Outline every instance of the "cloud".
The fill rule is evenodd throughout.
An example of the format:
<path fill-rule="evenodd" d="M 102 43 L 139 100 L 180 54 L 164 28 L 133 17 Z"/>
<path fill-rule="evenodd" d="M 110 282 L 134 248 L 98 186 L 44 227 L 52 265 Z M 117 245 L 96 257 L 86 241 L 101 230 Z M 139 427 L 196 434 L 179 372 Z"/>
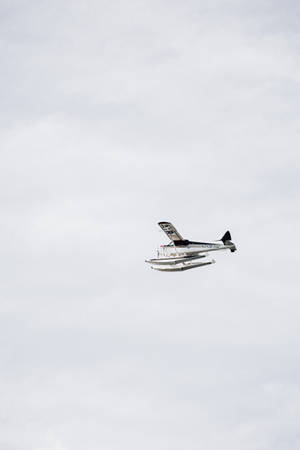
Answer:
<path fill-rule="evenodd" d="M 227 1 L 175 3 L 161 0 L 150 2 L 76 2 L 1 2 L 1 51 L 3 66 L 2 74 L 0 195 L 1 207 L 1 355 L 1 449 L 71 449 L 184 448 L 271 450 L 299 449 L 299 365 L 296 356 L 299 347 L 298 258 L 296 247 L 299 224 L 299 153 L 299 40 L 296 3 Z M 143 262 L 166 238 L 156 225 L 159 220 L 171 220 L 185 237 L 195 239 L 218 239 L 229 228 L 239 252 L 218 256 L 215 266 L 175 275 L 154 273 Z"/>

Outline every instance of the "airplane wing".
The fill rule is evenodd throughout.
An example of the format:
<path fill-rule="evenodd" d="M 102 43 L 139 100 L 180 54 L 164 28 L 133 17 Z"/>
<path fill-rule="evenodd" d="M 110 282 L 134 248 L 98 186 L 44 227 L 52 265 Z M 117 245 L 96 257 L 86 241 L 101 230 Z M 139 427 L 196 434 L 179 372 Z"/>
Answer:
<path fill-rule="evenodd" d="M 173 225 L 169 222 L 159 222 L 158 224 L 165 233 L 166 233 L 170 240 L 174 242 L 183 240 L 182 236 L 181 236 Z"/>

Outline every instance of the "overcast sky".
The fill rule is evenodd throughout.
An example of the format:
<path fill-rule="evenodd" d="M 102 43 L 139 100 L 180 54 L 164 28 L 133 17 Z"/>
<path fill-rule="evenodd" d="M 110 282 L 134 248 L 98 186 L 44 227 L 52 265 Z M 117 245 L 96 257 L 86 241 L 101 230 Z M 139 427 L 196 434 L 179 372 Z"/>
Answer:
<path fill-rule="evenodd" d="M 299 243 L 300 227 L 299 196 L 300 88 L 300 2 L 295 0 L 184 0 L 94 0 L 80 1 L 0 0 L 1 97 L 0 108 L 0 216 L 1 222 L 0 245 L 0 450 L 300 450 L 300 364 Z M 143 260 L 155 255 L 158 244 L 169 242 L 156 223 L 161 220 L 171 221 L 186 239 L 218 240 L 228 228 L 239 251 L 215 256 L 217 264 L 181 273 L 161 273 L 151 270 Z"/>

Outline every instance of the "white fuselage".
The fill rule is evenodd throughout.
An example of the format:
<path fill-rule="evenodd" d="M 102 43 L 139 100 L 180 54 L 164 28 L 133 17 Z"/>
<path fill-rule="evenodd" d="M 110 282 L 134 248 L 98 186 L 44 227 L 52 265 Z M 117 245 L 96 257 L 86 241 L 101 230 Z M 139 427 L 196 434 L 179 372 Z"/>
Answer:
<path fill-rule="evenodd" d="M 189 253 L 195 251 L 198 253 L 204 253 L 214 251 L 230 249 L 235 249 L 235 245 L 233 243 L 227 244 L 222 243 L 224 242 L 219 242 L 211 241 L 213 242 L 208 242 L 190 243 L 186 246 L 182 247 L 177 247 L 172 244 L 169 244 L 165 246 L 161 246 L 164 248 L 169 248 L 176 249 L 175 251 L 179 253 Z"/>

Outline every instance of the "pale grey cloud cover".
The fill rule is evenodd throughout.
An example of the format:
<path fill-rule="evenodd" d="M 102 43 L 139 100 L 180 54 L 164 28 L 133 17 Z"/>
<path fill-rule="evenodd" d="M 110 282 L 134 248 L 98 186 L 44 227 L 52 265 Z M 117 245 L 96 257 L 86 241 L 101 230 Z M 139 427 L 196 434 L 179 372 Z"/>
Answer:
<path fill-rule="evenodd" d="M 300 60 L 299 3 L 294 1 L 138 1 L 2 1 L 0 18 L 1 84 L 0 244 L 1 256 L 0 450 L 77 450 L 81 449 L 210 450 L 298 450 L 300 445 L 299 280 L 299 102 Z M 215 239 L 229 227 L 239 252 L 218 257 L 216 266 L 178 274 L 162 274 L 151 271 L 143 262 L 165 238 L 156 225 L 158 220 L 172 220 L 185 237 Z"/>

